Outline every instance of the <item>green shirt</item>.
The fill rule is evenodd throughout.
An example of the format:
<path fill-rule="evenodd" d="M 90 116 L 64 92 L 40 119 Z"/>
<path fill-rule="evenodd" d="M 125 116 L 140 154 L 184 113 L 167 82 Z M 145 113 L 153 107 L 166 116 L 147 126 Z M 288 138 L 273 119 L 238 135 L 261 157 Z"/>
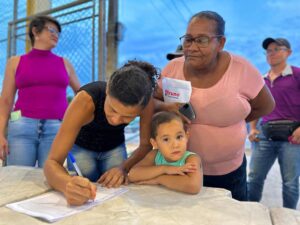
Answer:
<path fill-rule="evenodd" d="M 186 151 L 182 157 L 178 160 L 174 162 L 168 162 L 160 152 L 158 149 L 155 159 L 155 165 L 159 165 L 176 166 L 183 166 L 185 163 L 187 157 L 191 155 L 195 154 L 195 153 L 188 151 Z"/>

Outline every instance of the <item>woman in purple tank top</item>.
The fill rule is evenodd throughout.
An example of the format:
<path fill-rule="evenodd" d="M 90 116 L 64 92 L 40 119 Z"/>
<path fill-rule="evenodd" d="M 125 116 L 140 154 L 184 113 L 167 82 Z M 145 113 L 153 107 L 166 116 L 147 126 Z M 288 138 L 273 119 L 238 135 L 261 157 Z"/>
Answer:
<path fill-rule="evenodd" d="M 7 161 L 7 165 L 14 165 L 35 166 L 37 162 L 39 167 L 43 167 L 53 140 L 60 126 L 63 116 L 68 104 L 67 102 L 66 91 L 68 84 L 75 92 L 81 87 L 72 65 L 65 59 L 50 52 L 57 44 L 61 30 L 60 23 L 53 18 L 48 16 L 38 16 L 31 21 L 29 28 L 29 36 L 32 46 L 32 50 L 25 55 L 15 56 L 9 59 L 7 63 L 1 96 L 0 109 L 0 158 Z M 14 106 L 16 92 L 18 96 Z M 6 136 L 6 127 L 7 129 L 7 139 Z"/>

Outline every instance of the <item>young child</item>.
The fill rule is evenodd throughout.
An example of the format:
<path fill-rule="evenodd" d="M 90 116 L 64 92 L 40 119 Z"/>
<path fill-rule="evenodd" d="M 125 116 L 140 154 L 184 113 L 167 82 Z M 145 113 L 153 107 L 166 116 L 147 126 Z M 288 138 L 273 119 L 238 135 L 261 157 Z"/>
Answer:
<path fill-rule="evenodd" d="M 194 153 L 187 151 L 188 132 L 187 132 L 182 119 L 179 115 L 173 112 L 160 112 L 155 114 L 152 120 L 151 131 L 151 143 L 154 149 L 150 152 L 138 163 L 131 169 L 128 175 L 129 181 L 140 184 L 159 184 L 174 190 L 192 194 L 196 194 L 201 190 L 203 177 L 200 157 Z"/>

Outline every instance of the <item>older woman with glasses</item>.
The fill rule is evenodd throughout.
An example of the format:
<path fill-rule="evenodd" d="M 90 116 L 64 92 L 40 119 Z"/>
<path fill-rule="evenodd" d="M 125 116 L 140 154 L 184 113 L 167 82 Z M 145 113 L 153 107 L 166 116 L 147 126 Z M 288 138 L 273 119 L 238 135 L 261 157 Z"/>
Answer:
<path fill-rule="evenodd" d="M 190 81 L 192 86 L 192 93 L 190 101 L 194 109 L 196 115 L 196 119 L 190 122 L 190 137 L 188 146 L 188 150 L 198 153 L 202 160 L 204 176 L 204 186 L 225 188 L 231 191 L 234 199 L 241 200 L 247 200 L 246 170 L 245 146 L 245 141 L 247 136 L 246 123 L 247 122 L 266 114 L 270 113 L 274 107 L 274 101 L 268 89 L 265 85 L 262 77 L 258 70 L 242 57 L 235 55 L 223 50 L 226 39 L 224 35 L 225 23 L 222 17 L 215 12 L 209 11 L 204 11 L 198 13 L 191 17 L 187 29 L 186 34 L 180 38 L 183 48 L 184 56 L 173 60 L 163 69 L 161 80 L 165 77 L 183 80 Z M 178 110 L 179 105 L 175 103 L 164 103 L 157 101 L 157 106 L 162 110 Z M 163 99 L 161 88 L 156 92 L 156 97 L 161 100 Z"/>
<path fill-rule="evenodd" d="M 7 165 L 14 165 L 35 166 L 37 162 L 39 167 L 43 167 L 53 140 L 59 128 L 66 109 L 68 104 L 66 94 L 66 90 L 69 84 L 75 93 L 78 90 L 80 85 L 72 65 L 68 60 L 52 53 L 51 51 L 57 44 L 61 30 L 60 23 L 53 18 L 48 16 L 38 16 L 31 21 L 29 27 L 29 36 L 32 46 L 32 50 L 24 55 L 12 57 L 8 60 L 5 73 L 2 90 L 2 100 L 0 103 L 0 159 L 7 159 Z M 18 90 L 18 97 L 14 106 L 15 95 Z M 7 128 L 7 138 L 6 135 L 6 126 Z"/>

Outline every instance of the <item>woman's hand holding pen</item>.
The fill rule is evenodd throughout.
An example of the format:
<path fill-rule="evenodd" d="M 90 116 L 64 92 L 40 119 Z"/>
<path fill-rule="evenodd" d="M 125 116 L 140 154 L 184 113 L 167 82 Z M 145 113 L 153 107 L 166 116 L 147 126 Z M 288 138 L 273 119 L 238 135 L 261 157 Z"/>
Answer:
<path fill-rule="evenodd" d="M 179 109 L 185 104 L 183 103 L 172 102 L 170 103 L 164 103 L 164 111 L 176 112 L 177 113 L 181 116 L 185 123 L 190 124 L 191 122 L 192 121 L 181 113 L 180 114 Z"/>
<path fill-rule="evenodd" d="M 88 201 L 89 200 L 94 200 L 96 196 L 96 185 L 91 182 L 86 178 L 78 176 L 75 176 L 71 178 L 71 180 L 67 183 L 66 188 L 64 194 L 67 200 L 68 204 L 73 205 L 81 205 Z"/>

